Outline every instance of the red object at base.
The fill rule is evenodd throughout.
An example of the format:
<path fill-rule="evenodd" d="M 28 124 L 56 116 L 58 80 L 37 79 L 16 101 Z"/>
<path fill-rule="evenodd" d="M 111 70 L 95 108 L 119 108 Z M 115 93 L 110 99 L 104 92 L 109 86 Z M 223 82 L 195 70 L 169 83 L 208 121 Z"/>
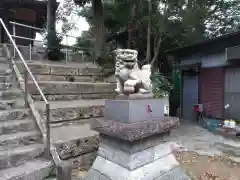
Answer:
<path fill-rule="evenodd" d="M 148 113 L 152 112 L 150 105 L 148 105 L 147 108 Z"/>
<path fill-rule="evenodd" d="M 200 109 L 199 105 L 194 105 L 194 111 L 196 112 L 200 112 Z"/>

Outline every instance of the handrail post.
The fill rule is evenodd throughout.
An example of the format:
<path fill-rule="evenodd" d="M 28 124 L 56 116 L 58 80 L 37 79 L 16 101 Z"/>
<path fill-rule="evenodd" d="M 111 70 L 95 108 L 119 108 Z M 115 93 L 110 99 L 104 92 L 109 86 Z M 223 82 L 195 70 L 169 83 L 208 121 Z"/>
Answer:
<path fill-rule="evenodd" d="M 65 35 L 66 37 L 66 47 L 65 45 L 66 51 L 65 49 L 66 53 L 66 64 L 68 60 L 68 47 L 67 46 L 68 42 L 67 38 L 68 38 L 67 34 Z"/>
<path fill-rule="evenodd" d="M 25 108 L 28 108 L 28 93 L 27 89 L 28 83 L 28 73 L 26 69 L 24 72 L 24 96 Z"/>
<path fill-rule="evenodd" d="M 44 149 L 45 147 L 44 151 L 44 154 L 46 159 L 50 159 L 51 154 L 50 151 L 50 108 L 49 104 L 46 104 L 46 123 L 45 121 L 46 129 L 46 140 L 45 138 L 46 143 Z"/>
<path fill-rule="evenodd" d="M 29 47 L 29 52 L 30 52 L 29 56 L 30 60 L 29 58 L 30 62 L 32 59 L 32 46 L 30 42 Z"/>
<path fill-rule="evenodd" d="M 14 38 L 13 39 L 16 44 L 15 40 L 16 32 L 16 26 L 17 25 L 13 24 L 13 34 Z M 13 49 L 14 50 L 13 52 L 14 56 L 13 54 L 14 59 L 16 59 L 16 51 L 14 46 Z"/>

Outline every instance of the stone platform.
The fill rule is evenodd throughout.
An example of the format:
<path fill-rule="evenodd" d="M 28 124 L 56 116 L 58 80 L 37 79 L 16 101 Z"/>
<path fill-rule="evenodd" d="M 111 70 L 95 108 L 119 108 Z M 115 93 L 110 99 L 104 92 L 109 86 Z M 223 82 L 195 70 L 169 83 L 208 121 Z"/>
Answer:
<path fill-rule="evenodd" d="M 66 95 L 88 93 L 112 93 L 116 87 L 117 86 L 113 83 L 97 82 L 78 82 L 58 81 L 38 81 L 39 86 L 43 89 L 42 90 L 45 94 L 52 95 L 56 94 L 61 95 L 61 94 Z M 34 84 L 31 80 L 28 84 L 29 92 L 34 95 L 39 95 L 39 93 Z"/>
<path fill-rule="evenodd" d="M 65 63 L 55 62 L 44 60 L 46 61 L 27 61 L 28 65 L 29 66 L 31 71 L 35 74 L 42 75 L 61 75 L 59 76 L 68 75 L 79 76 L 83 75 L 96 76 L 100 76 L 102 72 L 101 68 L 91 63 L 76 63 L 68 62 L 67 64 Z M 18 63 L 17 61 L 17 65 L 21 73 L 24 73 L 24 67 L 23 63 L 19 61 Z"/>
<path fill-rule="evenodd" d="M 50 105 L 50 122 L 53 123 L 63 122 L 78 121 L 83 121 L 90 118 L 94 118 L 103 117 L 104 109 L 104 104 L 105 100 L 103 99 L 96 99 L 94 100 L 82 100 L 62 101 L 49 101 Z M 42 117 L 45 118 L 45 109 L 44 102 L 40 101 L 35 103 L 36 108 L 38 109 Z"/>
<path fill-rule="evenodd" d="M 148 98 L 141 99 L 141 98 L 121 100 L 121 104 L 118 100 L 107 100 L 105 107 L 105 118 L 92 121 L 92 129 L 100 133 L 101 142 L 99 146 L 96 160 L 94 162 L 92 167 L 84 178 L 84 180 L 155 180 L 191 180 L 180 167 L 178 162 L 172 152 L 173 148 L 170 142 L 165 141 L 165 137 L 169 135 L 172 129 L 178 126 L 179 121 L 178 118 L 162 116 L 161 109 L 159 112 L 157 107 L 161 108 L 161 100 Z M 129 116 L 131 109 L 131 104 L 133 104 L 135 108 L 135 114 Z M 140 107 L 138 112 L 136 107 Z M 148 107 L 144 110 L 142 107 Z M 151 111 L 149 111 L 149 107 L 151 107 Z"/>

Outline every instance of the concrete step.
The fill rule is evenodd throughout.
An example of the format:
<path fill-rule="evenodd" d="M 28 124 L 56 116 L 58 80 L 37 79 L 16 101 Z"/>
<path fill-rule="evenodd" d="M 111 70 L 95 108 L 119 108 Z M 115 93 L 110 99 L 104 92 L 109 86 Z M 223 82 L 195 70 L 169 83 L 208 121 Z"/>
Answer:
<path fill-rule="evenodd" d="M 54 64 L 46 62 L 39 62 L 35 61 L 37 62 L 28 62 L 28 64 L 33 74 L 53 75 L 72 75 L 76 76 L 87 75 L 92 75 L 97 76 L 102 75 L 102 69 L 94 65 L 90 65 L 79 63 L 73 63 L 61 64 L 63 63 Z M 23 64 L 21 62 L 17 62 L 17 67 L 18 67 L 20 72 L 23 73 L 25 69 Z"/>
<path fill-rule="evenodd" d="M 80 124 L 82 123 L 68 123 L 70 124 L 66 124 L 57 127 L 51 128 L 51 141 L 58 153 L 60 158 L 63 160 L 67 160 L 71 158 L 79 156 L 85 154 L 94 152 L 97 150 L 99 142 L 99 134 L 95 131 L 91 130 L 90 124 L 88 123 Z M 86 162 L 88 161 L 86 158 Z"/>
<path fill-rule="evenodd" d="M 115 83 L 97 82 L 76 82 L 56 81 L 39 81 L 38 83 L 41 87 L 44 93 L 47 94 L 72 94 L 91 93 L 105 93 L 114 92 L 116 85 Z M 38 92 L 33 82 L 29 82 L 28 84 L 29 90 L 32 94 L 38 94 Z"/>
<path fill-rule="evenodd" d="M 41 136 L 40 132 L 36 131 L 28 131 L 26 132 L 20 132 L 12 134 L 8 134 L 2 135 L 0 137 L 0 150 L 6 150 L 11 148 L 15 148 L 21 146 L 25 146 L 37 143 L 41 143 Z"/>
<path fill-rule="evenodd" d="M 4 49 L 2 48 L 0 48 L 0 57 L 4 57 L 5 55 Z"/>
<path fill-rule="evenodd" d="M 17 166 L 24 163 L 24 162 L 28 160 L 32 160 L 37 157 L 38 157 L 43 154 L 43 152 L 44 148 L 42 144 L 32 144 L 32 145 L 20 147 L 15 148 L 6 150 L 4 151 L 0 151 L 0 169 L 3 169 L 8 168 L 12 166 Z"/>
<path fill-rule="evenodd" d="M 59 81 L 76 82 L 94 82 L 94 80 L 97 76 L 81 75 L 82 76 L 66 75 L 51 75 L 45 74 L 47 75 L 41 75 L 35 74 L 35 76 L 33 77 L 35 77 L 37 81 Z"/>
<path fill-rule="evenodd" d="M 42 180 L 48 176 L 52 172 L 53 168 L 53 164 L 51 161 L 47 161 L 38 159 L 37 160 L 27 161 L 23 164 L 20 165 L 20 166 L 8 168 L 9 169 L 0 170 L 0 180 Z"/>
<path fill-rule="evenodd" d="M 224 141 L 220 142 L 216 142 L 214 143 L 214 147 L 215 147 L 224 153 L 228 156 L 236 157 L 240 157 L 240 141 L 228 140 L 225 139 Z"/>
<path fill-rule="evenodd" d="M 0 91 L 5 91 L 11 88 L 13 85 L 12 83 L 0 83 Z"/>
<path fill-rule="evenodd" d="M 12 75 L 0 75 L 0 83 L 11 83 L 13 79 Z"/>
<path fill-rule="evenodd" d="M 107 93 L 90 93 L 74 94 L 71 95 L 71 94 L 51 95 L 45 95 L 46 99 L 50 101 L 65 101 L 80 100 L 103 99 L 115 99 L 116 95 L 116 93 L 114 92 L 111 92 Z M 41 95 L 32 95 L 33 99 L 37 101 L 41 101 L 43 100 Z"/>
<path fill-rule="evenodd" d="M 4 75 L 0 75 L 0 83 L 4 83 L 6 78 Z"/>
<path fill-rule="evenodd" d="M 11 90 L 4 91 L 0 91 L 0 99 L 4 100 L 16 98 L 21 97 L 23 97 L 23 93 L 22 90 L 18 89 L 9 89 Z"/>
<path fill-rule="evenodd" d="M 8 68 L 9 66 L 9 62 L 7 58 L 5 57 L 1 57 L 0 55 L 0 66 L 4 67 L 2 66 L 7 65 Z"/>
<path fill-rule="evenodd" d="M 12 75 L 12 71 L 13 70 L 9 69 L 8 65 L 4 65 L 6 64 L 2 65 L 0 63 L 0 67 L 3 67 L 1 68 L 0 69 L 0 75 L 3 76 L 4 74 L 4 76 L 8 75 Z"/>
<path fill-rule="evenodd" d="M 7 73 L 6 74 L 6 69 L 10 68 L 9 67 L 9 65 L 4 63 L 0 63 L 0 75 L 6 75 Z"/>
<path fill-rule="evenodd" d="M 50 104 L 50 122 L 55 123 L 63 121 L 79 120 L 90 118 L 98 117 L 102 117 L 103 115 L 105 100 L 103 99 L 97 99 L 95 100 L 84 100 L 64 101 L 51 101 Z M 44 102 L 36 102 L 35 104 L 40 113 L 43 117 L 44 119 L 45 113 L 45 109 Z"/>
<path fill-rule="evenodd" d="M 6 110 L 0 111 L 0 122 L 5 121 L 15 120 L 19 119 L 23 119 L 28 116 L 29 112 L 29 109 L 14 109 L 12 110 Z"/>
<path fill-rule="evenodd" d="M 22 98 L 16 98 L 16 99 L 0 100 L 0 110 L 5 110 L 17 108 L 24 108 L 24 99 Z"/>
<path fill-rule="evenodd" d="M 65 94 L 69 95 L 73 94 L 90 93 L 105 93 L 114 92 L 115 88 L 116 88 L 116 84 L 114 83 L 96 82 L 98 83 L 90 82 L 76 82 L 56 81 L 39 81 L 38 83 L 44 93 L 49 95 L 52 94 L 56 95 L 57 94 Z M 38 95 L 39 93 L 34 83 L 33 82 L 29 82 L 28 85 L 29 92 L 34 95 Z"/>
<path fill-rule="evenodd" d="M 52 94 L 56 95 L 56 94 L 60 95 L 61 94 L 71 94 L 92 93 L 105 93 L 114 92 L 116 85 L 115 83 L 110 83 L 100 82 L 96 83 L 90 82 L 78 82 L 50 81 L 39 81 L 38 83 L 40 87 L 41 87 L 44 94 L 48 94 L 48 95 Z M 28 84 L 29 92 L 34 95 L 38 95 L 39 93 L 34 83 L 33 82 L 29 82 Z"/>
<path fill-rule="evenodd" d="M 35 122 L 33 120 L 29 119 L 17 119 L 19 120 L 6 121 L 0 122 L 0 135 L 6 134 L 10 134 L 20 132 L 34 130 L 35 126 Z"/>

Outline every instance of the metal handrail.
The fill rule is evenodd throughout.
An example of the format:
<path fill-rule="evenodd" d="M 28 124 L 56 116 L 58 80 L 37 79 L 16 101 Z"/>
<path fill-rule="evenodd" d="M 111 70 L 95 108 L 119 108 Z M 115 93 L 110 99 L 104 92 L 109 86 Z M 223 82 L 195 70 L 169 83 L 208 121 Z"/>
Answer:
<path fill-rule="evenodd" d="M 46 30 L 44 29 L 39 28 L 32 26 L 23 24 L 12 21 L 9 21 L 9 23 L 13 25 L 13 33 L 12 37 L 17 38 L 31 40 L 35 41 L 35 39 L 28 38 L 24 37 L 16 36 L 16 29 L 15 25 L 28 28 L 33 29 L 40 31 L 42 31 L 42 32 Z M 58 33 L 56 34 L 62 35 L 66 37 L 66 43 L 68 43 L 68 37 L 71 37 L 77 39 L 77 37 L 62 33 Z M 68 55 L 68 47 L 66 44 L 65 49 L 66 55 L 65 57 L 66 59 L 65 58 L 66 62 L 67 62 L 69 58 Z M 14 50 L 14 57 L 15 55 L 15 48 Z M 31 48 L 31 42 L 30 44 L 30 50 Z M 31 50 L 30 52 L 30 58 L 31 56 Z"/>
<path fill-rule="evenodd" d="M 15 21 L 10 21 L 11 24 L 13 24 L 24 27 L 37 30 L 41 31 L 45 31 L 45 29 L 39 28 L 32 26 L 19 23 L 13 22 Z M 78 37 L 66 34 L 62 33 L 58 33 L 56 34 L 67 36 L 67 37 L 78 38 Z"/>
<path fill-rule="evenodd" d="M 43 138 L 46 138 L 45 150 L 45 154 L 46 158 L 49 158 L 50 156 L 50 126 L 49 122 L 50 118 L 50 108 L 49 103 L 40 87 L 37 82 L 31 71 L 28 66 L 21 53 L 12 37 L 7 28 L 5 24 L 2 19 L 1 17 L 0 20 L 0 21 L 6 33 L 13 45 L 15 50 L 16 50 L 26 70 L 24 72 L 24 84 L 25 88 L 24 89 L 25 107 L 28 107 L 28 94 L 27 90 L 28 78 L 28 74 L 29 74 L 36 87 L 40 94 L 42 98 L 46 105 L 46 137 Z"/>
<path fill-rule="evenodd" d="M 32 41 L 41 42 L 45 42 L 43 40 L 39 40 L 31 38 L 19 36 L 13 35 L 11 35 L 12 37 L 18 39 L 22 39 Z M 67 47 L 67 48 L 72 46 L 64 45 L 60 45 L 64 47 L 63 48 Z M 73 48 L 78 48 L 76 47 L 75 47 Z M 79 47 L 79 49 L 80 49 L 80 48 Z"/>

